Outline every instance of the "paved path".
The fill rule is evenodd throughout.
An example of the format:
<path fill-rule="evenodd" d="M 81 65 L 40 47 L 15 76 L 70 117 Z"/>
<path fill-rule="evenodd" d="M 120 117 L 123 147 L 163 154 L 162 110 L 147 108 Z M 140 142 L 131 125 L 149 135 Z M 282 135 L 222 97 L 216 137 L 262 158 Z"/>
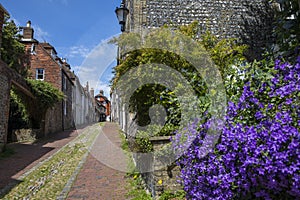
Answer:
<path fill-rule="evenodd" d="M 102 131 L 97 138 L 84 164 L 72 186 L 67 198 L 69 200 L 85 199 L 106 200 L 122 200 L 126 199 L 126 192 L 127 194 L 125 175 L 126 177 L 127 158 L 119 147 L 120 147 L 121 141 L 118 131 L 118 126 L 113 123 L 106 122 L 104 127 L 103 127 Z"/>

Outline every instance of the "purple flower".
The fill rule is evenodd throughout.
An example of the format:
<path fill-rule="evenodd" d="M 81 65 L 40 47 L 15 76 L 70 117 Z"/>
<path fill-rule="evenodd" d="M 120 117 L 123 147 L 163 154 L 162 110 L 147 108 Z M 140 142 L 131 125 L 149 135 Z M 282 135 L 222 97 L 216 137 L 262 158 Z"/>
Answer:
<path fill-rule="evenodd" d="M 228 105 L 225 126 L 220 130 L 221 136 L 213 151 L 211 151 L 204 157 L 202 152 L 204 141 L 208 131 L 213 124 L 208 121 L 202 124 L 198 123 L 193 123 L 179 134 L 173 143 L 175 149 L 186 148 L 178 163 L 182 168 L 181 178 L 187 195 L 187 199 L 243 199 L 247 198 L 278 199 L 300 199 L 300 104 L 299 99 L 300 79 L 300 56 L 296 65 L 292 65 L 276 60 L 274 68 L 276 72 L 270 83 L 262 83 L 260 88 L 250 88 L 251 82 L 246 83 L 244 87 L 241 95 L 237 102 L 229 102 Z M 185 147 L 185 142 L 182 143 L 182 138 L 193 139 L 192 145 Z M 268 91 L 268 95 L 260 97 L 262 91 Z M 196 136 L 193 138 L 187 135 L 192 134 Z"/>

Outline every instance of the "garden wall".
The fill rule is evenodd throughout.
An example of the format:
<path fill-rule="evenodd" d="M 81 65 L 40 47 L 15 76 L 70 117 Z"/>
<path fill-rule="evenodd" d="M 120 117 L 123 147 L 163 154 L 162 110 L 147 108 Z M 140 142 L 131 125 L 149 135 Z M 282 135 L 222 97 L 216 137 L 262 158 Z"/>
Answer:
<path fill-rule="evenodd" d="M 0 119 L 0 153 L 3 149 L 3 148 L 7 142 L 8 124 L 9 115 L 10 97 L 10 91 L 12 84 L 16 86 L 16 88 L 24 94 L 31 98 L 35 97 L 31 94 L 30 90 L 25 81 L 22 77 L 13 70 L 6 65 L 1 59 L 0 61 L 0 114 L 1 112 Z"/>

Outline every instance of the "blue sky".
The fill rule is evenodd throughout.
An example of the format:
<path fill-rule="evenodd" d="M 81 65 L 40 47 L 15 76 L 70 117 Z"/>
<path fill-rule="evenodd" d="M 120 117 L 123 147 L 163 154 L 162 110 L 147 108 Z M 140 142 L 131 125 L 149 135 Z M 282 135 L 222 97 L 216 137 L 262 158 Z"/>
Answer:
<path fill-rule="evenodd" d="M 120 28 L 114 11 L 116 7 L 120 5 L 121 0 L 111 0 L 107 1 L 99 0 L 90 0 L 86 1 L 82 0 L 2 0 L 1 4 L 9 13 L 18 26 L 25 26 L 27 21 L 31 20 L 34 31 L 34 38 L 42 42 L 49 42 L 58 51 L 58 56 L 66 58 L 72 68 L 79 77 L 83 86 L 88 81 L 91 87 L 95 87 L 96 92 L 103 88 L 107 96 L 109 90 L 108 85 L 108 81 L 112 77 L 111 73 L 111 69 L 116 63 L 116 46 L 107 44 L 109 39 L 120 34 Z"/>

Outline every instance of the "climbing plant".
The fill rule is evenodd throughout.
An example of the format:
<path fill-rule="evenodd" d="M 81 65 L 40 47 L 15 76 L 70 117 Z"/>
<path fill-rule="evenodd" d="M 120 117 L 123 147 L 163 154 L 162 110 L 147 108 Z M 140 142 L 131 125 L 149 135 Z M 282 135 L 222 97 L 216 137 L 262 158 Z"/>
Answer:
<path fill-rule="evenodd" d="M 21 97 L 16 91 L 14 87 L 13 87 L 10 92 L 10 109 L 9 126 L 11 129 L 28 128 L 28 127 L 30 124 L 30 117 L 28 111 L 24 102 Z"/>
<path fill-rule="evenodd" d="M 28 79 L 26 79 L 28 83 L 32 90 L 33 95 L 36 97 L 36 102 L 40 113 L 43 113 L 48 110 L 47 109 L 52 107 L 58 102 L 64 98 L 64 94 L 53 86 L 50 83 L 38 80 Z"/>

